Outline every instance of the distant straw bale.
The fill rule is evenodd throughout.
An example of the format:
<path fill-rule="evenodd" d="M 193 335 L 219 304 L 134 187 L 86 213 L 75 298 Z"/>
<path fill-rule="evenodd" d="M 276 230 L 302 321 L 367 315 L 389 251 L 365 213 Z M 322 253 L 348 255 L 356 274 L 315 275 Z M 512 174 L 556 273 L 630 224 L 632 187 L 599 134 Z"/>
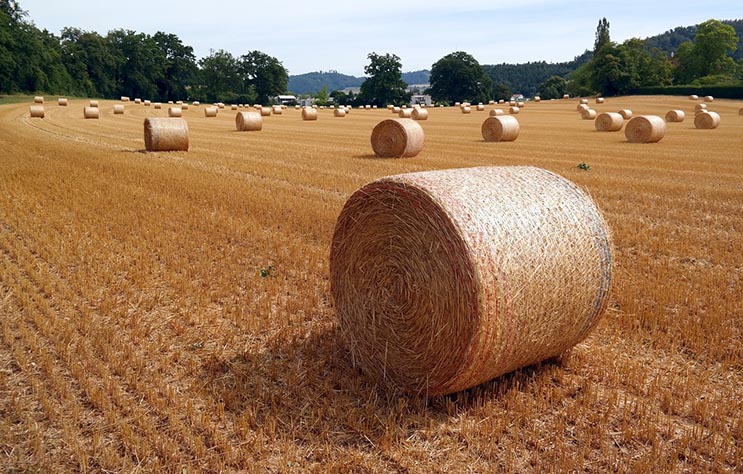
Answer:
<path fill-rule="evenodd" d="M 235 119 L 236 123 L 236 131 L 261 131 L 263 123 L 262 115 L 258 112 L 252 111 L 247 112 L 238 112 Z"/>
<path fill-rule="evenodd" d="M 144 124 L 144 135 L 145 147 L 147 151 L 188 151 L 189 147 L 189 132 L 187 122 L 181 118 L 150 117 L 145 119 Z"/>
<path fill-rule="evenodd" d="M 485 142 L 515 141 L 518 137 L 520 130 L 519 123 L 515 117 L 503 115 L 501 116 L 491 116 L 484 121 L 481 127 L 481 133 Z"/>
<path fill-rule="evenodd" d="M 377 124 L 373 130 L 371 136 L 371 142 L 372 148 L 377 156 L 385 158 L 410 157 L 416 156 L 423 148 L 425 137 L 422 127 L 415 121 L 411 119 L 387 119 Z"/>
<path fill-rule="evenodd" d="M 633 118 L 628 122 L 625 128 L 625 136 L 630 143 L 654 143 L 658 142 L 664 137 L 666 130 L 666 123 L 661 117 L 652 115 L 641 115 Z"/>
<path fill-rule="evenodd" d="M 620 114 L 611 112 L 602 113 L 597 116 L 595 122 L 595 127 L 597 131 L 604 132 L 614 132 L 619 131 L 622 129 L 624 122 L 623 118 Z"/>
<path fill-rule="evenodd" d="M 665 118 L 666 122 L 683 122 L 685 118 L 685 112 L 682 110 L 671 110 L 666 113 Z"/>
<path fill-rule="evenodd" d="M 708 111 L 703 113 L 697 114 L 694 119 L 695 128 L 700 129 L 713 129 L 717 128 L 720 124 L 720 117 L 718 113 L 712 111 Z"/>

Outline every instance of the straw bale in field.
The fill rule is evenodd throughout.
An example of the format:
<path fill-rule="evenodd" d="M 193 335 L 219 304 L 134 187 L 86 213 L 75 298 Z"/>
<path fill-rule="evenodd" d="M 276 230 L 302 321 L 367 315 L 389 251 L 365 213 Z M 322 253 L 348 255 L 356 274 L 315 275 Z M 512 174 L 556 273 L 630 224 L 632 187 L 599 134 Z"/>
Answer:
<path fill-rule="evenodd" d="M 33 106 L 29 106 L 29 113 L 31 118 L 44 118 L 45 116 L 45 110 L 43 105 L 31 105 Z"/>
<path fill-rule="evenodd" d="M 588 104 L 588 99 L 584 98 L 580 99 L 580 104 Z"/>
<path fill-rule="evenodd" d="M 269 107 L 259 107 L 260 114 L 263 116 L 270 116 L 271 114 L 271 108 Z"/>
<path fill-rule="evenodd" d="M 234 111 L 238 109 L 238 106 L 234 104 L 233 103 L 230 107 L 230 109 Z"/>
<path fill-rule="evenodd" d="M 121 96 L 120 99 L 121 102 L 129 102 L 130 100 L 131 99 L 127 96 Z"/>
<path fill-rule="evenodd" d="M 68 101 L 67 98 L 58 98 L 57 103 L 58 101 L 58 106 L 66 106 L 68 105 Z"/>
<path fill-rule="evenodd" d="M 218 108 L 215 106 L 207 106 L 203 109 L 205 117 L 214 118 L 212 117 L 217 117 L 218 113 Z"/>
<path fill-rule="evenodd" d="M 44 97 L 42 96 L 35 96 L 34 99 L 34 103 L 37 104 L 43 104 L 44 102 Z"/>
<path fill-rule="evenodd" d="M 178 118 L 182 117 L 183 110 L 182 107 L 174 106 L 168 108 L 168 115 L 169 117 Z"/>
<path fill-rule="evenodd" d="M 695 105 L 695 112 L 707 110 L 707 105 L 702 103 Z"/>
<path fill-rule="evenodd" d="M 621 115 L 617 113 L 610 112 L 599 114 L 596 118 L 595 123 L 595 127 L 597 131 L 606 132 L 613 132 L 621 130 L 623 126 L 624 121 Z"/>
<path fill-rule="evenodd" d="M 96 107 L 87 106 L 89 107 L 84 107 L 84 118 L 87 119 L 98 119 L 99 117 L 99 109 Z"/>
<path fill-rule="evenodd" d="M 595 326 L 607 307 L 612 277 L 612 246 L 609 227 L 589 195 L 571 182 L 551 172 L 533 167 L 483 167 L 419 172 L 382 178 L 361 188 L 348 199 L 337 220 L 330 250 L 330 285 L 340 329 L 354 362 L 374 381 L 395 390 L 427 396 L 455 392 L 472 387 L 519 368 L 561 354 L 585 338 Z"/>
<path fill-rule="evenodd" d="M 588 105 L 584 104 L 581 103 L 576 106 L 576 112 L 577 110 L 580 114 L 581 113 L 585 110 L 588 110 L 590 107 Z"/>
<path fill-rule="evenodd" d="M 535 96 L 534 98 L 534 102 L 539 102 L 541 101 L 541 97 L 539 96 Z"/>
<path fill-rule="evenodd" d="M 502 115 L 500 116 L 491 116 L 484 121 L 481 127 L 481 131 L 483 138 L 486 142 L 515 141 L 518 137 L 520 129 L 519 123 L 515 117 Z"/>
<path fill-rule="evenodd" d="M 198 101 L 193 101 L 192 104 L 195 108 L 196 107 L 200 106 L 200 102 Z"/>
<path fill-rule="evenodd" d="M 517 101 L 516 104 L 516 106 L 520 108 L 524 108 L 526 104 L 524 103 L 526 102 L 521 101 Z"/>
<path fill-rule="evenodd" d="M 376 125 L 373 130 L 371 136 L 371 144 L 376 156 L 384 158 L 411 157 L 416 156 L 423 148 L 425 136 L 422 127 L 415 121 L 411 119 L 404 118 L 400 119 L 390 119 L 384 120 Z"/>
<path fill-rule="evenodd" d="M 570 95 L 568 94 L 564 94 L 563 97 L 563 99 L 569 99 L 570 97 Z"/>
<path fill-rule="evenodd" d="M 412 112 L 412 117 L 414 120 L 423 121 L 427 120 L 429 115 L 428 111 L 422 108 L 415 108 Z"/>
<path fill-rule="evenodd" d="M 143 105 L 145 106 L 149 106 L 151 105 L 151 101 L 149 100 L 144 100 Z"/>
<path fill-rule="evenodd" d="M 402 108 L 398 114 L 399 118 L 412 118 L 413 110 L 414 109 L 406 108 Z"/>
<path fill-rule="evenodd" d="M 682 110 L 671 110 L 666 113 L 665 118 L 666 122 L 683 122 L 685 118 L 685 112 Z"/>
<path fill-rule="evenodd" d="M 597 114 L 596 110 L 592 109 L 586 109 L 581 112 L 581 115 L 582 119 L 587 120 L 592 120 L 596 118 Z"/>
<path fill-rule="evenodd" d="M 343 108 L 339 108 L 334 110 L 334 117 L 345 117 L 346 115 L 346 110 Z"/>
<path fill-rule="evenodd" d="M 188 110 L 189 110 L 189 105 L 188 103 L 184 103 L 180 106 L 183 111 Z"/>
<path fill-rule="evenodd" d="M 627 109 L 623 109 L 618 111 L 618 113 L 626 120 L 632 118 L 633 114 L 631 110 Z"/>
<path fill-rule="evenodd" d="M 707 95 L 708 96 L 704 96 L 704 101 L 707 102 L 713 102 L 714 100 L 713 96 Z"/>
<path fill-rule="evenodd" d="M 154 102 L 156 103 L 153 103 L 153 108 L 156 109 L 162 109 L 162 103 L 158 102 Z"/>
<path fill-rule="evenodd" d="M 504 115 L 504 111 L 501 109 L 493 109 L 489 112 L 489 116 L 491 117 L 500 116 Z"/>
<path fill-rule="evenodd" d="M 516 106 L 511 106 L 513 107 L 509 107 L 509 114 L 516 115 L 514 114 L 519 114 L 520 110 L 520 108 Z"/>
<path fill-rule="evenodd" d="M 90 100 L 89 103 L 89 107 L 93 107 L 98 108 L 99 106 L 99 101 L 95 100 Z"/>
<path fill-rule="evenodd" d="M 392 108 L 391 111 L 394 114 L 399 114 L 402 109 L 400 107 L 396 106 Z"/>
<path fill-rule="evenodd" d="M 601 104 L 605 103 L 605 99 L 603 97 L 599 97 L 595 99 L 596 104 Z"/>
<path fill-rule="evenodd" d="M 147 151 L 188 151 L 189 147 L 189 132 L 186 120 L 179 118 L 162 118 L 151 117 L 144 120 L 144 135 L 145 147 Z"/>
<path fill-rule="evenodd" d="M 661 117 L 652 115 L 641 115 L 633 118 L 628 122 L 625 128 L 625 136 L 630 143 L 654 143 L 659 141 L 664 137 L 666 130 L 666 123 Z"/>
<path fill-rule="evenodd" d="M 471 112 L 471 107 L 467 106 L 463 106 L 462 108 L 461 106 L 461 112 L 464 114 L 470 114 Z"/>
<path fill-rule="evenodd" d="M 485 109 L 485 108 L 484 104 L 479 104 L 476 106 L 476 110 L 479 111 L 484 111 Z"/>
<path fill-rule="evenodd" d="M 141 102 L 142 102 L 140 98 L 135 98 L 134 103 L 137 104 L 141 104 Z"/>
<path fill-rule="evenodd" d="M 738 115 L 743 115 L 743 108 L 740 108 L 738 111 Z"/>
<path fill-rule="evenodd" d="M 238 112 L 235 117 L 236 127 L 236 131 L 261 131 L 262 129 L 263 121 L 261 113 L 254 111 L 248 112 Z"/>
<path fill-rule="evenodd" d="M 311 108 L 306 108 L 302 110 L 302 119 L 305 121 L 314 121 L 318 119 L 318 113 L 317 109 Z"/>
<path fill-rule="evenodd" d="M 283 109 L 280 107 L 282 106 L 273 106 L 272 109 L 272 114 L 275 115 L 282 115 L 283 113 Z"/>
<path fill-rule="evenodd" d="M 120 104 L 115 104 L 113 108 L 113 112 L 115 116 L 116 115 L 124 114 L 125 110 L 125 109 L 124 105 Z"/>
<path fill-rule="evenodd" d="M 692 100 L 697 100 L 699 99 L 698 95 L 692 94 L 693 95 L 689 95 L 689 99 Z"/>
<path fill-rule="evenodd" d="M 706 112 L 695 115 L 694 122 L 695 128 L 700 129 L 714 129 L 718 127 L 720 123 L 720 117 L 718 113 L 711 111 L 706 111 Z"/>

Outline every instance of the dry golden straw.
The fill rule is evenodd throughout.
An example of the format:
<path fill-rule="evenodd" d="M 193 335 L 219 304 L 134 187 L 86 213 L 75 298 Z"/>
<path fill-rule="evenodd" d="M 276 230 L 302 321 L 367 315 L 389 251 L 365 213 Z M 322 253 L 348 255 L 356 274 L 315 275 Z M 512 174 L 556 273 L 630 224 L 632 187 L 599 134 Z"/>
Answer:
<path fill-rule="evenodd" d="M 162 103 L 158 102 L 156 102 L 153 104 L 153 108 L 156 109 L 162 109 Z"/>
<path fill-rule="evenodd" d="M 625 120 L 628 119 L 632 118 L 633 113 L 632 112 L 631 110 L 627 109 L 623 109 L 618 112 Z"/>
<path fill-rule="evenodd" d="M 258 108 L 262 116 L 270 116 L 271 114 L 271 107 L 263 107 L 259 106 Z"/>
<path fill-rule="evenodd" d="M 29 106 L 29 113 L 31 118 L 44 118 L 45 116 L 45 110 L 43 105 L 31 105 L 33 106 Z"/>
<path fill-rule="evenodd" d="M 339 108 L 334 110 L 334 117 L 345 117 L 346 115 L 346 110 L 343 108 Z"/>
<path fill-rule="evenodd" d="M 411 119 L 387 119 L 377 124 L 373 130 L 371 136 L 371 144 L 376 156 L 384 158 L 411 157 L 416 156 L 423 148 L 425 135 L 421 126 L 415 121 Z"/>
<path fill-rule="evenodd" d="M 233 104 L 233 105 L 230 106 L 231 110 L 233 110 L 233 111 L 238 109 L 238 106 Z"/>
<path fill-rule="evenodd" d="M 581 103 L 576 106 L 576 110 L 579 112 L 581 112 L 590 108 L 588 105 L 584 104 Z"/>
<path fill-rule="evenodd" d="M 174 118 L 178 118 L 182 117 L 182 106 L 172 106 L 168 108 L 168 116 Z"/>
<path fill-rule="evenodd" d="M 130 98 L 126 96 L 121 96 L 120 99 L 122 102 L 129 102 L 130 100 Z"/>
<path fill-rule="evenodd" d="M 569 99 L 570 97 L 570 95 L 568 94 L 564 94 L 563 97 L 563 99 Z"/>
<path fill-rule="evenodd" d="M 534 102 L 539 102 L 541 101 L 541 97 L 539 96 L 535 96 L 534 98 Z"/>
<path fill-rule="evenodd" d="M 44 102 L 44 97 L 42 96 L 35 96 L 34 99 L 34 103 L 37 104 L 43 104 Z"/>
<path fill-rule="evenodd" d="M 218 108 L 215 106 L 206 106 L 204 109 L 204 113 L 205 117 L 217 117 L 218 112 Z"/>
<path fill-rule="evenodd" d="M 509 113 L 513 115 L 517 114 L 520 112 L 520 108 L 516 106 L 511 106 L 513 107 L 509 107 Z"/>
<path fill-rule="evenodd" d="M 504 115 L 504 111 L 501 109 L 493 109 L 489 112 L 489 116 L 492 117 L 498 116 L 502 116 Z"/>
<path fill-rule="evenodd" d="M 99 109 L 96 107 L 87 106 L 89 107 L 84 107 L 84 118 L 87 119 L 98 119 L 99 117 Z"/>
<path fill-rule="evenodd" d="M 708 110 L 707 109 L 707 105 L 702 103 L 695 105 L 695 112 Z"/>
<path fill-rule="evenodd" d="M 605 101 L 606 100 L 602 97 L 597 97 L 599 98 L 595 98 L 597 99 L 595 100 L 597 104 L 603 104 Z"/>
<path fill-rule="evenodd" d="M 704 96 L 704 101 L 707 102 L 713 102 L 714 100 L 713 96 L 707 95 L 709 96 Z"/>
<path fill-rule="evenodd" d="M 464 114 L 470 114 L 471 112 L 471 107 L 469 106 L 462 106 L 461 108 L 461 112 Z"/>
<path fill-rule="evenodd" d="M 479 104 L 476 106 L 476 110 L 479 111 L 484 111 L 485 109 L 485 108 L 484 104 Z"/>
<path fill-rule="evenodd" d="M 99 102 L 96 100 L 90 100 L 89 103 L 89 107 L 95 107 L 95 108 L 99 107 Z"/>
<path fill-rule="evenodd" d="M 238 112 L 235 118 L 237 131 L 258 131 L 262 130 L 263 121 L 262 116 L 259 112 Z"/>
<path fill-rule="evenodd" d="M 500 116 L 491 116 L 484 121 L 481 127 L 481 131 L 483 138 L 486 142 L 515 141 L 519 135 L 520 127 L 516 117 L 502 115 Z"/>
<path fill-rule="evenodd" d="M 272 109 L 272 113 L 275 115 L 282 115 L 283 113 L 283 109 L 280 107 L 282 106 L 273 106 Z"/>
<path fill-rule="evenodd" d="M 429 115 L 428 111 L 423 108 L 415 108 L 412 112 L 412 118 L 415 120 L 423 121 L 427 120 Z"/>
<path fill-rule="evenodd" d="M 193 101 L 192 104 L 194 107 L 198 107 L 200 104 L 200 102 L 198 101 Z"/>
<path fill-rule="evenodd" d="M 485 167 L 421 172 L 382 178 L 363 187 L 348 199 L 337 221 L 330 251 L 331 289 L 341 332 L 351 352 L 351 360 L 377 383 L 402 391 L 424 395 L 446 394 L 472 387 L 519 368 L 561 354 L 585 338 L 606 310 L 612 277 L 612 245 L 609 229 L 594 201 L 576 185 L 554 173 L 534 167 Z"/>
<path fill-rule="evenodd" d="M 666 113 L 665 118 L 666 122 L 683 122 L 685 118 L 685 112 L 682 110 L 671 110 Z"/>
<path fill-rule="evenodd" d="M 305 121 L 316 121 L 318 118 L 318 113 L 317 109 L 310 108 L 306 108 L 302 110 L 302 119 Z"/>
<path fill-rule="evenodd" d="M 149 107 L 151 105 L 151 101 L 149 100 L 144 100 L 144 101 L 143 105 L 147 107 Z"/>
<path fill-rule="evenodd" d="M 187 103 L 182 103 L 184 104 L 180 105 L 181 109 L 185 111 L 185 110 L 189 110 L 189 104 Z"/>
<path fill-rule="evenodd" d="M 141 99 L 139 98 L 135 98 L 135 101 L 134 99 L 135 104 L 141 104 Z"/>
<path fill-rule="evenodd" d="M 401 118 L 412 118 L 413 110 L 413 109 L 404 108 L 399 111 L 398 116 Z"/>
<path fill-rule="evenodd" d="M 664 137 L 666 130 L 666 123 L 661 117 L 652 115 L 641 115 L 633 118 L 628 122 L 625 128 L 625 136 L 630 143 L 654 143 L 659 141 Z"/>
<path fill-rule="evenodd" d="M 692 100 L 698 100 L 698 95 L 695 95 L 693 94 L 689 96 L 689 99 Z"/>
<path fill-rule="evenodd" d="M 399 107 L 398 106 L 394 106 L 391 110 L 393 114 L 399 114 L 402 109 Z"/>
<path fill-rule="evenodd" d="M 708 112 L 701 113 L 695 116 L 694 121 L 695 128 L 700 129 L 714 129 L 718 127 L 720 123 L 720 117 L 718 113 L 710 111 L 706 111 Z"/>
<path fill-rule="evenodd" d="M 580 104 L 588 104 L 588 99 L 584 98 L 582 99 L 580 99 Z"/>
<path fill-rule="evenodd" d="M 525 107 L 526 103 L 522 101 L 517 101 L 516 106 L 519 106 L 517 107 L 521 108 Z"/>
<path fill-rule="evenodd" d="M 124 114 L 125 110 L 125 109 L 124 105 L 120 104 L 115 104 L 113 108 L 113 113 L 116 115 Z"/>
<path fill-rule="evenodd" d="M 58 101 L 58 106 L 66 106 L 68 105 L 68 101 L 67 98 L 58 98 L 57 103 Z"/>
<path fill-rule="evenodd" d="M 607 113 L 602 113 L 597 116 L 595 122 L 595 127 L 597 131 L 604 132 L 614 132 L 619 131 L 623 128 L 624 121 L 621 115 L 617 113 L 609 112 Z"/>
<path fill-rule="evenodd" d="M 597 117 L 597 113 L 595 110 L 591 109 L 587 109 L 583 111 L 582 111 L 581 115 L 582 119 L 587 120 L 592 120 L 596 118 Z"/>
<path fill-rule="evenodd" d="M 188 151 L 189 147 L 189 132 L 186 120 L 179 118 L 146 118 L 144 122 L 144 135 L 145 147 L 147 151 Z"/>

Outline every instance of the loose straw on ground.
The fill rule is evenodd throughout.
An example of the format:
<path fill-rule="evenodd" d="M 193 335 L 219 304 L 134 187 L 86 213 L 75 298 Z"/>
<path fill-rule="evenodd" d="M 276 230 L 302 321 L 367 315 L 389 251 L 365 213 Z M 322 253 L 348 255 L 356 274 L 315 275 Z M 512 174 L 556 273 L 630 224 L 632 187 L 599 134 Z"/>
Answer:
<path fill-rule="evenodd" d="M 694 121 L 695 128 L 700 129 L 714 129 L 718 127 L 720 123 L 720 117 L 718 113 L 711 111 L 706 111 L 695 116 Z"/>
<path fill-rule="evenodd" d="M 144 135 L 145 147 L 147 151 L 188 151 L 189 147 L 189 132 L 187 122 L 181 118 L 146 118 L 144 122 Z"/>
<path fill-rule="evenodd" d="M 377 124 L 373 130 L 371 136 L 371 144 L 376 156 L 384 158 L 411 157 L 416 156 L 423 148 L 425 136 L 422 127 L 415 121 L 411 119 L 387 119 Z"/>
<path fill-rule="evenodd" d="M 666 123 L 661 117 L 652 115 L 641 115 L 633 118 L 628 122 L 625 128 L 625 136 L 630 143 L 654 143 L 659 141 L 664 137 L 666 130 Z"/>
<path fill-rule="evenodd" d="M 666 122 L 683 122 L 685 118 L 685 112 L 682 110 L 671 110 L 666 113 L 665 118 Z"/>
<path fill-rule="evenodd" d="M 258 131 L 262 130 L 263 121 L 262 116 L 259 112 L 238 112 L 235 119 L 236 121 L 236 127 L 237 131 Z"/>
<path fill-rule="evenodd" d="M 519 123 L 515 117 L 502 115 L 500 116 L 491 116 L 484 121 L 481 127 L 481 133 L 485 142 L 515 141 L 518 137 L 520 130 Z"/>
<path fill-rule="evenodd" d="M 595 127 L 597 131 L 604 132 L 612 132 L 619 131 L 623 128 L 624 121 L 621 115 L 617 113 L 609 112 L 607 113 L 602 113 L 597 116 L 595 122 Z"/>
<path fill-rule="evenodd" d="M 585 338 L 599 321 L 607 306 L 612 277 L 612 246 L 609 228 L 592 198 L 573 183 L 549 171 L 531 167 L 490 167 L 419 172 L 382 178 L 363 187 L 349 198 L 337 220 L 330 250 L 330 285 L 341 333 L 351 353 L 350 359 L 379 385 L 424 396 L 451 393 L 472 387 L 514 370 L 563 353 Z"/>

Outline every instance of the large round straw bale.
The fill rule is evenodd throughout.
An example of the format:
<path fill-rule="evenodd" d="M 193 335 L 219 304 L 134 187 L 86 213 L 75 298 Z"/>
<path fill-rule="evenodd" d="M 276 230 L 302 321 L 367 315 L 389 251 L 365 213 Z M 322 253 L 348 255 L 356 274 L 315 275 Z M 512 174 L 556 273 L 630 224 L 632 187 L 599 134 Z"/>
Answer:
<path fill-rule="evenodd" d="M 172 106 L 168 108 L 168 116 L 174 118 L 178 118 L 182 117 L 182 107 L 174 106 Z"/>
<path fill-rule="evenodd" d="M 368 105 L 368 104 L 363 107 L 366 109 L 371 109 L 371 105 Z"/>
<path fill-rule="evenodd" d="M 479 111 L 484 111 L 485 109 L 485 108 L 484 104 L 479 104 L 476 106 L 476 110 Z"/>
<path fill-rule="evenodd" d="M 465 106 L 461 107 L 461 112 L 464 114 L 470 114 L 471 112 L 471 107 L 469 106 Z"/>
<path fill-rule="evenodd" d="M 99 117 L 99 110 L 97 107 L 93 107 L 87 106 L 89 107 L 84 107 L 84 118 L 87 119 L 98 119 Z"/>
<path fill-rule="evenodd" d="M 31 118 L 43 118 L 45 117 L 45 113 L 44 106 L 42 105 L 31 105 L 33 106 L 29 106 L 29 113 Z"/>
<path fill-rule="evenodd" d="M 489 100 L 488 105 L 494 105 L 495 103 L 495 101 L 493 100 Z"/>
<path fill-rule="evenodd" d="M 129 102 L 130 100 L 131 99 L 127 96 L 121 96 L 120 98 L 121 102 Z"/>
<path fill-rule="evenodd" d="M 597 112 L 593 109 L 587 109 L 583 111 L 582 111 L 581 115 L 582 119 L 587 120 L 592 120 L 596 118 L 597 116 Z"/>
<path fill-rule="evenodd" d="M 695 112 L 707 110 L 707 105 L 702 103 L 695 105 Z"/>
<path fill-rule="evenodd" d="M 58 101 L 58 106 L 66 106 L 68 105 L 68 101 L 67 98 L 58 98 L 57 103 Z"/>
<path fill-rule="evenodd" d="M 612 277 L 612 246 L 609 228 L 590 196 L 568 180 L 547 170 L 531 167 L 482 167 L 420 172 L 383 178 L 366 185 L 349 198 L 337 220 L 330 250 L 330 284 L 341 332 L 351 352 L 351 359 L 375 382 L 405 392 L 426 395 L 445 394 L 467 389 L 514 370 L 563 353 L 585 338 L 598 322 L 607 306 Z"/>
<path fill-rule="evenodd" d="M 252 111 L 254 112 L 238 112 L 235 118 L 237 131 L 258 131 L 262 130 L 263 121 L 262 116 L 259 112 Z"/>
<path fill-rule="evenodd" d="M 713 96 L 707 95 L 709 96 L 704 96 L 704 101 L 707 102 L 713 102 L 714 99 Z"/>
<path fill-rule="evenodd" d="M 505 102 L 505 100 L 503 99 L 501 99 L 497 102 L 500 104 L 504 104 Z"/>
<path fill-rule="evenodd" d="M 597 116 L 595 120 L 595 127 L 597 131 L 604 132 L 613 132 L 620 131 L 623 126 L 624 122 L 623 118 L 620 114 L 611 112 L 602 113 Z"/>
<path fill-rule="evenodd" d="M 455 102 L 454 104 L 455 106 L 459 106 L 462 104 L 459 102 Z"/>
<path fill-rule="evenodd" d="M 143 104 L 144 106 L 149 107 L 151 105 L 151 101 L 149 100 L 144 100 Z"/>
<path fill-rule="evenodd" d="M 618 111 L 618 113 L 626 120 L 632 118 L 633 114 L 631 110 L 627 109 L 623 109 Z"/>
<path fill-rule="evenodd" d="M 281 106 L 276 105 L 272 107 L 272 114 L 275 115 L 281 115 L 283 114 L 283 110 L 281 107 Z"/>
<path fill-rule="evenodd" d="M 230 107 L 233 111 L 238 109 L 238 106 L 233 104 Z"/>
<path fill-rule="evenodd" d="M 633 118 L 628 122 L 625 128 L 625 136 L 630 143 L 654 143 L 659 141 L 664 137 L 666 130 L 666 123 L 661 117 L 652 115 L 641 115 Z"/>
<path fill-rule="evenodd" d="M 517 139 L 520 129 L 519 123 L 515 117 L 502 115 L 500 116 L 491 116 L 484 121 L 481 127 L 481 131 L 483 138 L 486 142 L 513 141 Z"/>
<path fill-rule="evenodd" d="M 700 129 L 714 129 L 718 127 L 720 123 L 720 117 L 718 113 L 710 111 L 706 111 L 708 112 L 701 113 L 695 116 L 694 121 L 695 128 Z"/>
<path fill-rule="evenodd" d="M 698 95 L 692 94 L 693 95 L 689 95 L 689 99 L 692 100 L 698 100 Z"/>
<path fill-rule="evenodd" d="M 414 109 L 406 108 L 402 108 L 398 114 L 399 118 L 412 118 L 413 110 Z"/>
<path fill-rule="evenodd" d="M 509 107 L 509 114 L 514 115 L 519 113 L 520 112 L 520 108 L 516 106 L 511 106 L 513 107 Z"/>
<path fill-rule="evenodd" d="M 595 99 L 596 104 L 601 104 L 605 103 L 605 99 L 603 97 L 599 97 Z"/>
<path fill-rule="evenodd" d="M 666 113 L 665 118 L 666 122 L 683 122 L 685 118 L 685 112 L 682 110 L 671 110 Z"/>
<path fill-rule="evenodd" d="M 318 118 L 318 110 L 313 108 L 306 108 L 302 110 L 302 119 L 305 121 L 316 121 Z"/>
<path fill-rule="evenodd" d="M 39 104 L 43 104 L 44 102 L 44 97 L 42 96 L 35 96 L 34 99 L 34 103 Z"/>
<path fill-rule="evenodd" d="M 270 116 L 271 114 L 271 108 L 269 107 L 259 107 L 260 113 L 263 116 Z"/>
<path fill-rule="evenodd" d="M 179 118 L 146 118 L 144 122 L 144 135 L 145 147 L 147 151 L 188 151 L 189 147 L 189 132 L 186 120 Z"/>
<path fill-rule="evenodd" d="M 217 117 L 218 112 L 218 108 L 215 106 L 207 106 L 203 109 L 205 117 Z"/>
<path fill-rule="evenodd" d="M 427 120 L 429 114 L 427 110 L 423 108 L 414 108 L 412 112 L 412 118 L 415 120 Z"/>
<path fill-rule="evenodd" d="M 220 109 L 224 109 L 225 105 L 224 103 L 220 102 L 219 102 L 215 105 Z"/>
<path fill-rule="evenodd" d="M 504 111 L 501 109 L 493 109 L 489 112 L 489 116 L 492 117 L 498 116 L 502 116 L 504 115 Z"/>
<path fill-rule="evenodd" d="M 509 106 L 517 106 L 517 105 L 516 101 L 509 101 Z"/>
<path fill-rule="evenodd" d="M 188 110 L 189 110 L 189 105 L 188 103 L 184 103 L 181 105 L 180 106 L 183 111 Z"/>
<path fill-rule="evenodd" d="M 334 117 L 345 117 L 346 115 L 346 110 L 343 108 L 339 108 L 334 110 Z"/>
<path fill-rule="evenodd" d="M 396 106 L 391 109 L 391 110 L 393 114 L 399 114 L 402 109 L 400 107 Z"/>
<path fill-rule="evenodd" d="M 162 109 L 162 103 L 160 102 L 156 102 L 154 103 L 153 104 L 153 108 L 156 109 Z"/>
<path fill-rule="evenodd" d="M 539 96 L 535 96 L 534 98 L 534 102 L 539 102 L 541 101 L 541 97 Z"/>
<path fill-rule="evenodd" d="M 141 104 L 142 101 L 141 98 L 135 98 L 134 100 L 135 104 Z"/>
<path fill-rule="evenodd" d="M 99 108 L 99 101 L 95 100 L 90 100 L 89 103 L 89 107 Z"/>
<path fill-rule="evenodd" d="M 576 111 L 580 113 L 582 113 L 582 111 L 587 110 L 590 108 L 588 105 L 584 104 L 581 103 L 576 106 Z"/>
<path fill-rule="evenodd" d="M 402 118 L 404 119 L 390 119 L 384 120 L 376 125 L 371 134 L 371 145 L 376 155 L 383 158 L 410 157 L 416 156 L 423 148 L 425 135 L 421 126 L 415 120 Z"/>
<path fill-rule="evenodd" d="M 522 108 L 526 106 L 525 102 L 521 101 L 517 101 L 516 104 L 517 107 Z"/>
<path fill-rule="evenodd" d="M 580 98 L 580 103 L 583 104 L 588 104 L 588 99 L 584 98 L 582 98 L 581 100 Z"/>
<path fill-rule="evenodd" d="M 124 105 L 120 104 L 115 104 L 113 108 L 113 113 L 116 115 L 124 114 L 125 110 L 125 109 Z"/>
<path fill-rule="evenodd" d="M 394 107 L 394 105 L 393 104 L 389 104 L 385 107 L 389 110 L 392 111 Z"/>

